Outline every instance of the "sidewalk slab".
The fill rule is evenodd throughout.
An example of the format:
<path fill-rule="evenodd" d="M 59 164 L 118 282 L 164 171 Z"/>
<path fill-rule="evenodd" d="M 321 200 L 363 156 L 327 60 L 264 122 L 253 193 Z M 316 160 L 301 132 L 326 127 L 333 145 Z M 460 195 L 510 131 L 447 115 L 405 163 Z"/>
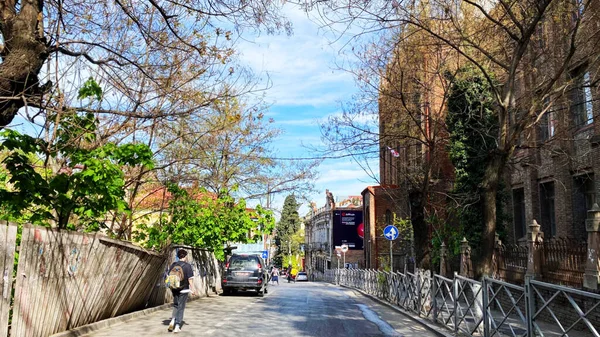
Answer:
<path fill-rule="evenodd" d="M 437 325 L 430 321 L 426 320 L 411 313 L 407 311 L 396 305 L 390 303 L 386 301 L 382 300 L 359 289 L 354 288 L 341 285 L 338 286 L 342 287 L 347 288 L 357 292 L 368 298 L 381 304 L 387 306 L 400 313 L 404 315 L 418 323 L 437 335 L 441 337 L 454 337 L 453 333 L 446 332 L 447 327 L 441 325 Z"/>
<path fill-rule="evenodd" d="M 171 309 L 173 305 L 172 303 L 168 303 L 155 307 L 142 310 L 119 316 L 103 320 L 76 328 L 51 335 L 50 337 L 76 337 L 83 336 L 90 333 L 107 328 L 149 315 L 155 312 L 162 310 Z M 209 298 L 214 295 L 209 296 L 189 298 L 188 303 L 202 299 Z"/>

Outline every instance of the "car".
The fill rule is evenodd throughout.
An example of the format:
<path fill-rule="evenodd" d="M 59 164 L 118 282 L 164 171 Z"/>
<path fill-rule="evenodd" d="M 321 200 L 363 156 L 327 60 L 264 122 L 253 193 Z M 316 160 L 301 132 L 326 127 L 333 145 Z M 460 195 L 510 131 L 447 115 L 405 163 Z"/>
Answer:
<path fill-rule="evenodd" d="M 308 281 L 308 276 L 306 272 L 298 272 L 298 273 L 295 278 L 296 281 Z"/>
<path fill-rule="evenodd" d="M 222 278 L 221 283 L 224 294 L 230 294 L 237 291 L 256 291 L 259 296 L 264 296 L 268 291 L 269 274 L 264 261 L 261 256 L 257 255 L 243 254 L 233 254 L 227 263 Z"/>

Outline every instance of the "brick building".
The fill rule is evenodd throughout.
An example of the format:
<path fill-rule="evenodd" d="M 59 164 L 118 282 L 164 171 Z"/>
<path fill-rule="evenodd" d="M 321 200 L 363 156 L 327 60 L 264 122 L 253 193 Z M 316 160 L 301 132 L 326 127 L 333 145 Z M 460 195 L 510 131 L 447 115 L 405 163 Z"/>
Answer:
<path fill-rule="evenodd" d="M 429 53 L 423 53 L 421 44 L 431 39 L 422 33 L 407 31 L 406 36 L 397 44 L 394 55 L 388 64 L 385 75 L 381 77 L 379 104 L 380 186 L 366 189 L 363 193 L 366 208 L 368 194 L 370 213 L 378 219 L 370 219 L 371 230 L 375 230 L 377 236 L 381 236 L 383 227 L 391 222 L 393 217 L 410 220 L 415 228 L 413 250 L 408 249 L 409 242 L 394 247 L 394 255 L 405 256 L 409 254 L 418 261 L 429 263 L 433 230 L 426 222 L 424 218 L 433 215 L 442 217 L 446 206 L 445 193 L 451 189 L 454 176 L 454 170 L 446 151 L 448 135 L 445 127 L 447 82 L 440 74 L 459 66 L 456 55 L 448 48 L 432 41 L 428 43 Z M 373 267 L 382 267 L 380 263 L 375 262 L 376 256 L 383 257 L 385 251 L 389 252 L 389 248 L 376 241 L 371 241 L 377 243 L 365 249 L 376 254 L 369 254 Z M 403 263 L 402 258 L 394 258 L 395 270 L 398 263 Z"/>
<path fill-rule="evenodd" d="M 383 231 L 386 226 L 393 224 L 394 215 L 405 218 L 409 216 L 406 209 L 399 206 L 408 203 L 408 196 L 405 190 L 400 189 L 394 185 L 389 185 L 385 186 L 368 186 L 362 193 L 363 200 L 364 228 L 364 244 L 365 268 L 370 269 L 378 269 L 389 266 L 390 247 L 390 243 L 383 235 Z M 410 246 L 405 240 L 399 239 L 392 242 L 393 264 L 395 270 L 402 270 L 407 257 L 411 257 Z"/>
<path fill-rule="evenodd" d="M 579 48 L 570 59 L 562 76 L 555 85 L 556 90 L 541 98 L 529 93 L 546 81 L 548 75 L 560 68 L 568 51 L 571 20 L 565 13 L 573 9 L 565 4 L 566 11 L 560 7 L 553 9 L 562 14 L 545 17 L 534 37 L 520 69 L 516 87 L 515 109 L 510 119 L 515 121 L 521 113 L 519 109 L 526 109 L 543 99 L 542 107 L 522 134 L 505 170 L 504 181 L 509 198 L 505 207 L 508 217 L 506 221 L 504 242 L 524 244 L 527 226 L 535 220 L 540 223 L 546 238 L 569 237 L 586 240 L 585 217 L 600 192 L 600 143 L 599 60 L 598 7 L 586 8 L 588 21 L 582 21 L 577 41 Z M 452 189 L 453 168 L 445 151 L 445 127 L 447 83 L 439 74 L 457 69 L 466 62 L 445 47 L 430 41 L 424 44 L 423 37 L 415 33 L 413 38 L 400 39 L 395 55 L 388 64 L 387 72 L 381 82 L 379 105 L 380 135 L 380 176 L 382 186 L 396 185 L 400 190 L 396 199 L 391 199 L 398 214 L 411 214 L 411 192 L 420 190 L 427 200 L 424 211 L 443 217 L 444 208 L 449 205 L 445 197 L 435 198 Z M 368 191 L 365 197 L 365 206 L 379 203 L 389 203 L 386 196 Z M 418 40 L 418 45 L 428 45 L 425 52 L 409 52 L 418 49 L 410 44 Z M 372 262 L 372 245 L 364 249 Z M 364 213 L 375 216 L 372 210 Z"/>

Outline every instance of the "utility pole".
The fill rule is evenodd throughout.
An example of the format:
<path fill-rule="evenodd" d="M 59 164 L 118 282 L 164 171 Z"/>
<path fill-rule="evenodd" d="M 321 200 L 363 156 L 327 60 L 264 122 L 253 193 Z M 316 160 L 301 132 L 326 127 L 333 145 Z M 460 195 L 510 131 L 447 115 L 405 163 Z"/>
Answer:
<path fill-rule="evenodd" d="M 268 183 L 267 184 L 267 190 L 266 205 L 266 209 L 269 210 L 270 210 L 270 187 Z M 267 247 L 267 239 L 269 235 L 270 234 L 263 234 L 263 246 L 264 250 L 270 250 L 270 247 Z M 269 259 L 270 257 L 271 253 L 270 255 L 269 253 Z"/>
<path fill-rule="evenodd" d="M 288 238 L 288 250 L 289 262 L 290 267 L 292 263 L 291 254 L 291 242 Z"/>

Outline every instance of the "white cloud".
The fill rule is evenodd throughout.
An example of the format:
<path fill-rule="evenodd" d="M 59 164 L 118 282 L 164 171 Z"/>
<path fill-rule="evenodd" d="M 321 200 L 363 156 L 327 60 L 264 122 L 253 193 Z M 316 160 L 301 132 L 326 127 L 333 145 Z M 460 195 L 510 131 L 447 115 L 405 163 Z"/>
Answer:
<path fill-rule="evenodd" d="M 335 170 L 330 170 L 324 173 L 317 181 L 317 183 L 325 185 L 327 183 L 333 183 L 343 181 L 343 182 L 351 180 L 368 179 L 368 175 L 361 169 L 333 169 Z"/>
<path fill-rule="evenodd" d="M 306 119 L 286 120 L 277 121 L 276 120 L 275 125 L 281 125 L 300 126 L 308 126 L 312 127 L 314 126 L 318 127 L 320 122 L 319 119 L 313 118 L 309 118 L 311 119 Z"/>
<path fill-rule="evenodd" d="M 257 37 L 253 42 L 245 42 L 240 45 L 241 55 L 241 60 L 252 68 L 255 73 L 268 75 L 273 85 L 267 98 L 279 105 L 288 105 L 295 106 L 302 105 L 323 106 L 329 104 L 335 104 L 341 100 L 349 98 L 349 92 L 354 88 L 352 75 L 344 71 L 334 70 L 334 58 L 340 57 L 334 45 L 330 44 L 316 23 L 311 22 L 301 10 L 289 7 L 286 12 L 294 26 L 294 36 L 273 36 L 267 35 Z"/>
<path fill-rule="evenodd" d="M 341 116 L 339 103 L 349 101 L 356 90 L 354 79 L 350 73 L 337 69 L 335 64 L 345 62 L 345 56 L 339 53 L 341 42 L 330 43 L 328 37 L 323 35 L 328 31 L 319 28 L 318 24 L 311 22 L 300 9 L 287 7 L 286 14 L 294 26 L 294 36 L 274 36 L 270 35 L 258 36 L 251 42 L 245 42 L 240 45 L 240 60 L 265 80 L 269 79 L 271 86 L 266 92 L 265 99 L 274 104 L 269 114 L 275 121 L 274 125 L 284 130 L 284 134 L 273 144 L 279 157 L 317 157 L 322 154 L 313 153 L 300 145 L 303 144 L 323 148 L 319 126 L 327 121 L 329 116 Z M 364 169 L 349 158 L 337 159 L 326 159 L 318 169 L 319 177 L 314 183 L 318 192 L 308 197 L 320 207 L 325 204 L 325 190 L 329 189 L 336 197 L 359 195 L 366 187 L 378 183 Z M 377 126 L 377 120 L 371 116 L 358 116 L 362 122 Z M 276 208 L 282 206 L 285 195 L 275 197 L 271 205 Z M 303 216 L 308 210 L 307 205 L 302 205 L 299 211 Z M 370 163 L 371 167 L 378 173 L 377 163 Z"/>

